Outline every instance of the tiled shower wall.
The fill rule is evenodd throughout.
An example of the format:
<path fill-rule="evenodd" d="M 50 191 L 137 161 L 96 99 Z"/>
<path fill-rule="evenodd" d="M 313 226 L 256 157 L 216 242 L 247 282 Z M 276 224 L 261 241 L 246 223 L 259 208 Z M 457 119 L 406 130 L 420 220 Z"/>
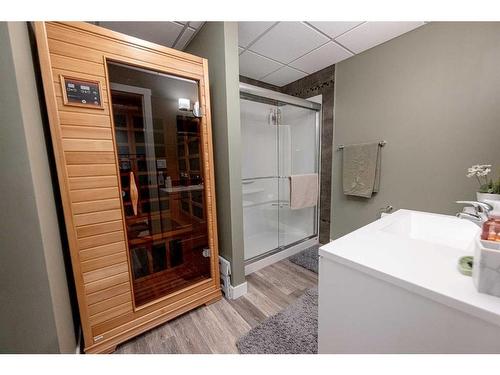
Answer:
<path fill-rule="evenodd" d="M 332 165 L 333 129 L 334 84 L 334 78 L 335 66 L 333 65 L 282 87 L 272 85 L 242 76 L 240 76 L 240 81 L 305 99 L 318 95 L 322 95 L 322 116 L 321 139 L 321 169 L 319 238 L 320 243 L 328 243 L 330 239 L 330 224 Z"/>

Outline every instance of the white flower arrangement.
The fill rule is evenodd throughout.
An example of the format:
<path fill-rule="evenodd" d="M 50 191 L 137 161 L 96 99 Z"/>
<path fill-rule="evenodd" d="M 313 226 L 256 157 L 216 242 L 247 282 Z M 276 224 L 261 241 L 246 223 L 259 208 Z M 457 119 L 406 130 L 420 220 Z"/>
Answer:
<path fill-rule="evenodd" d="M 475 176 L 479 178 L 480 177 L 486 177 L 491 171 L 491 167 L 490 163 L 485 165 L 475 165 L 469 168 L 468 169 L 467 177 L 471 177 Z"/>
<path fill-rule="evenodd" d="M 479 191 L 481 193 L 485 193 L 500 194 L 500 177 L 494 184 L 493 180 L 488 178 L 489 173 L 490 175 L 492 164 L 487 164 L 481 165 L 477 164 L 479 165 L 474 165 L 467 170 L 467 177 L 471 178 L 475 176 L 480 186 Z"/>

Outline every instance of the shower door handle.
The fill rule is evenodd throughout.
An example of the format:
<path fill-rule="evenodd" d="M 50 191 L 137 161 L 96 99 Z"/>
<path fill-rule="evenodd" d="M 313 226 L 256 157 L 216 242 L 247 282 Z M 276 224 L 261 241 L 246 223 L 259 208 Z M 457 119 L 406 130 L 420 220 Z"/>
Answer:
<path fill-rule="evenodd" d="M 284 208 L 285 206 L 289 206 L 289 204 L 287 203 L 272 203 L 271 206 L 279 206 L 279 208 Z"/>

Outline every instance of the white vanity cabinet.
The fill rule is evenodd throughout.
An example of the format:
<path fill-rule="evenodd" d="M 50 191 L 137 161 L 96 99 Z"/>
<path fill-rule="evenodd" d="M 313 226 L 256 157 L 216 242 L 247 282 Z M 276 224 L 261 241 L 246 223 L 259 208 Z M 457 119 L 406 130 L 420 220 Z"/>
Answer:
<path fill-rule="evenodd" d="M 460 274 L 457 269 L 457 259 L 464 255 L 472 255 L 472 246 L 479 229 L 473 223 L 450 216 L 405 210 L 399 210 L 320 248 L 319 283 L 319 353 L 500 353 L 500 298 L 477 292 L 471 277 Z"/>

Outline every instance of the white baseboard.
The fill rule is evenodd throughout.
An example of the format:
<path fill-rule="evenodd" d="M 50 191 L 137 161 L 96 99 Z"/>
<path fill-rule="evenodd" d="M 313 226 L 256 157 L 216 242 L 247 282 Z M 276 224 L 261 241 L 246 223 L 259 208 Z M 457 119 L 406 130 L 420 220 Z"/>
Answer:
<path fill-rule="evenodd" d="M 243 283 L 236 286 L 229 285 L 228 291 L 225 295 L 227 299 L 236 299 L 246 294 L 247 292 L 247 281 Z"/>
<path fill-rule="evenodd" d="M 249 264 L 245 265 L 245 275 L 247 275 L 257 271 L 267 266 L 289 257 L 297 253 L 315 245 L 318 244 L 318 238 L 312 238 L 312 239 L 305 241 L 287 249 L 286 249 L 257 261 L 253 262 Z"/>

